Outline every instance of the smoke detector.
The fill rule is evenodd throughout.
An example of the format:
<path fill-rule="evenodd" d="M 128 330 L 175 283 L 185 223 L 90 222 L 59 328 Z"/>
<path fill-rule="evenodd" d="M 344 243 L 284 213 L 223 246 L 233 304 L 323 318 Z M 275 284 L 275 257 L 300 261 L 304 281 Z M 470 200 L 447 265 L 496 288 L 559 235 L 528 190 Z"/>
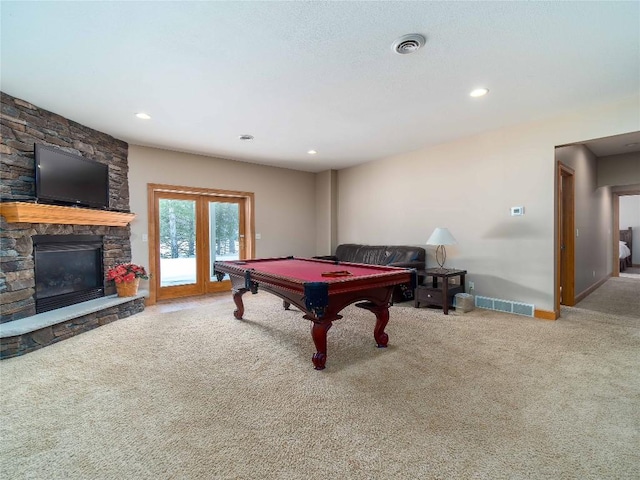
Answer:
<path fill-rule="evenodd" d="M 418 34 L 409 34 L 403 36 L 396 40 L 392 46 L 393 50 L 397 53 L 402 55 L 414 53 L 423 46 L 426 42 L 425 36 Z"/>

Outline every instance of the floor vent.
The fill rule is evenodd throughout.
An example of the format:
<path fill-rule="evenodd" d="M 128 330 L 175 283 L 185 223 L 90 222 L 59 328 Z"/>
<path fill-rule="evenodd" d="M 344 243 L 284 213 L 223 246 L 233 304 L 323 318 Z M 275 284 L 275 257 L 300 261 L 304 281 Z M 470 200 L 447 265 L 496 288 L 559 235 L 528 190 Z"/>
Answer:
<path fill-rule="evenodd" d="M 475 299 L 475 306 L 479 308 L 505 312 L 510 313 L 532 317 L 534 317 L 534 305 L 486 297 L 476 296 Z"/>

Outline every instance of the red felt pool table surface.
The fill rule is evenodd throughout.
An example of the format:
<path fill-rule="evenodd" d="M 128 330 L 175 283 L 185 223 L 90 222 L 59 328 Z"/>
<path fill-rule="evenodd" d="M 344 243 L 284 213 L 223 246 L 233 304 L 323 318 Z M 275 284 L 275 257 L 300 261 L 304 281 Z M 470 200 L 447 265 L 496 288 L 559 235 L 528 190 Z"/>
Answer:
<path fill-rule="evenodd" d="M 216 275 L 228 274 L 231 280 L 233 298 L 237 308 L 234 312 L 235 319 L 242 319 L 244 313 L 243 294 L 249 291 L 254 294 L 260 291 L 266 291 L 282 298 L 285 310 L 292 304 L 305 313 L 303 318 L 312 322 L 311 332 L 317 351 L 312 358 L 315 369 L 324 369 L 327 355 L 327 333 L 334 321 L 342 318 L 339 312 L 347 306 L 356 302 L 356 306 L 366 309 L 375 314 L 374 338 L 378 347 L 387 347 L 388 337 L 384 330 L 389 318 L 389 308 L 393 291 L 396 285 L 411 283 L 415 287 L 416 271 L 402 268 L 328 261 L 324 260 L 287 257 L 261 259 L 215 262 L 214 269 Z"/>
<path fill-rule="evenodd" d="M 283 277 L 293 281 L 304 282 L 326 282 L 330 283 L 347 281 L 355 277 L 362 277 L 376 275 L 383 275 L 400 272 L 404 270 L 393 267 L 345 263 L 338 263 L 330 261 L 300 258 L 276 258 L 274 259 L 263 259 L 225 262 L 231 265 L 235 265 L 242 269 L 251 269 L 261 273 L 269 274 L 275 277 Z M 342 272 L 348 272 L 348 275 L 343 275 Z"/>

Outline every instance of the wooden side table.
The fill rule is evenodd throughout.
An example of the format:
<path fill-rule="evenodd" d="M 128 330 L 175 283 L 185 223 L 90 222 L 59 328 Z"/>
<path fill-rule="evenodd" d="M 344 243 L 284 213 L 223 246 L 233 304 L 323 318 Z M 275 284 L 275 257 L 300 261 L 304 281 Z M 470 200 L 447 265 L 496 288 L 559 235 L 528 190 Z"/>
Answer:
<path fill-rule="evenodd" d="M 419 273 L 426 277 L 424 284 L 417 286 L 414 297 L 414 307 L 419 308 L 421 304 L 442 307 L 444 315 L 448 315 L 449 307 L 453 305 L 453 299 L 456 293 L 465 293 L 465 280 L 466 270 L 439 268 L 431 268 Z M 451 279 L 459 277 L 459 284 L 450 284 Z M 431 281 L 428 281 L 428 277 L 431 277 Z"/>

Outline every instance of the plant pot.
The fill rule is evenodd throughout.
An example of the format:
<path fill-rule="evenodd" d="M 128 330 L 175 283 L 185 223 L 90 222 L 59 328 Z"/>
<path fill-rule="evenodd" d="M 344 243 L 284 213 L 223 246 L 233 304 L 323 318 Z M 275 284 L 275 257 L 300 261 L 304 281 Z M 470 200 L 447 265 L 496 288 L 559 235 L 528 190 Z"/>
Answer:
<path fill-rule="evenodd" d="M 116 283 L 116 287 L 117 293 L 119 297 L 128 297 L 137 295 L 139 284 L 139 278 L 135 278 L 133 281 L 127 282 Z"/>

